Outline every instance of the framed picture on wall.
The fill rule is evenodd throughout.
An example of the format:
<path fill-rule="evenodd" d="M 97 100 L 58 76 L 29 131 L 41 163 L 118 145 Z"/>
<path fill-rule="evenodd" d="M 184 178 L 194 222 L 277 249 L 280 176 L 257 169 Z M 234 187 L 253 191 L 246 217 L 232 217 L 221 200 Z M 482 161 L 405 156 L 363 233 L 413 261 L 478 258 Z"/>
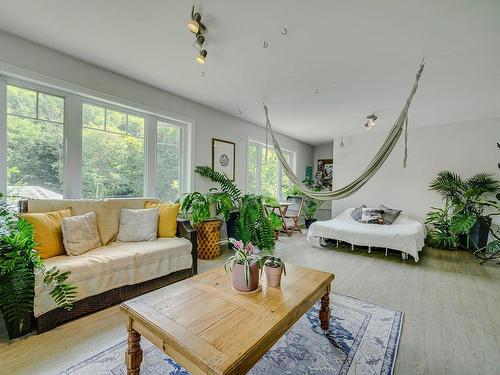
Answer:
<path fill-rule="evenodd" d="M 212 138 L 212 169 L 217 172 L 221 172 L 226 174 L 231 181 L 235 181 L 235 143 L 233 142 Z"/>
<path fill-rule="evenodd" d="M 317 159 L 317 167 L 316 178 L 317 182 L 320 186 L 322 188 L 326 190 L 332 190 L 333 175 L 333 159 Z"/>

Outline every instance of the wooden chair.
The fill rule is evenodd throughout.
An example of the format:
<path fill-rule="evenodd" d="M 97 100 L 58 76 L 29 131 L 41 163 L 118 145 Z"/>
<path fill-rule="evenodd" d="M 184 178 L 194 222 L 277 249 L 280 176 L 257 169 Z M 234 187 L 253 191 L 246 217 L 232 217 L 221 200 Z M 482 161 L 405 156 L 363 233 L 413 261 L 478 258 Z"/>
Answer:
<path fill-rule="evenodd" d="M 291 203 L 286 212 L 285 219 L 291 219 L 291 226 L 286 223 L 287 227 L 293 231 L 297 231 L 302 234 L 301 229 L 299 226 L 299 221 L 303 205 L 304 199 L 302 196 L 288 196 L 286 200 L 287 202 Z"/>

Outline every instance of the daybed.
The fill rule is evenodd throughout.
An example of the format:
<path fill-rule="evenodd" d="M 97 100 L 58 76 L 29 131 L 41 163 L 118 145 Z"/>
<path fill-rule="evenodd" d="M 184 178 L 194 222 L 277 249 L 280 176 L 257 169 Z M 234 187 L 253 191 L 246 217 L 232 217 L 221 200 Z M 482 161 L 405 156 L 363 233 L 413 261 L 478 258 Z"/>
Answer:
<path fill-rule="evenodd" d="M 129 199 L 77 200 L 36 199 L 19 201 L 20 212 L 39 213 L 55 211 L 70 208 L 73 215 L 80 215 L 92 212 L 96 213 L 97 227 L 102 246 L 78 256 L 60 255 L 45 259 L 45 266 L 47 270 L 55 266 L 62 271 L 72 271 L 67 281 L 77 287 L 77 299 L 72 310 L 66 310 L 55 305 L 49 294 L 49 290 L 44 286 L 41 274 L 36 274 L 35 281 L 34 313 L 38 334 L 54 328 L 59 324 L 72 319 L 110 306 L 158 288 L 189 277 L 197 273 L 196 232 L 188 221 L 178 219 L 176 237 L 170 238 L 159 238 L 155 241 L 133 242 L 116 242 L 122 208 L 143 209 L 146 201 L 159 201 L 153 198 L 131 198 Z"/>
<path fill-rule="evenodd" d="M 351 213 L 355 208 L 349 208 L 332 220 L 315 222 L 310 226 L 307 236 L 308 241 L 315 246 L 320 247 L 322 239 L 329 239 L 347 242 L 353 245 L 364 246 L 368 246 L 370 251 L 371 247 L 379 247 L 401 251 L 404 260 L 409 254 L 414 258 L 416 263 L 419 259 L 419 253 L 424 246 L 424 242 L 426 235 L 426 229 L 424 224 L 416 220 L 410 218 L 401 213 L 391 225 L 370 224 L 360 223 L 356 221 L 351 217 Z"/>

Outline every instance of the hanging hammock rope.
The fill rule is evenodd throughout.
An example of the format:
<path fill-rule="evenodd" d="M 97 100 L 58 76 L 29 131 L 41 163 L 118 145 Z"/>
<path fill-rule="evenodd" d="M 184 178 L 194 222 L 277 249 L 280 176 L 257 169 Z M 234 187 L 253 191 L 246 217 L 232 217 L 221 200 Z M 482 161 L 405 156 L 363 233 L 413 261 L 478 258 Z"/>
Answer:
<path fill-rule="evenodd" d="M 266 119 L 266 139 L 268 131 L 271 135 L 275 152 L 286 174 L 290 179 L 303 193 L 312 198 L 320 200 L 337 200 L 348 197 L 356 192 L 370 180 L 373 175 L 377 172 L 391 153 L 400 137 L 404 126 L 405 130 L 405 152 L 403 162 L 404 167 L 406 167 L 407 153 L 407 141 L 408 111 L 412 100 L 418 88 L 418 83 L 425 65 L 422 60 L 416 76 L 411 92 L 401 113 L 391 129 L 386 139 L 381 147 L 362 174 L 352 182 L 342 188 L 332 191 L 314 191 L 310 189 L 298 178 L 290 167 L 282 152 L 281 148 L 275 137 L 269 118 L 269 111 L 265 104 L 264 108 Z"/>

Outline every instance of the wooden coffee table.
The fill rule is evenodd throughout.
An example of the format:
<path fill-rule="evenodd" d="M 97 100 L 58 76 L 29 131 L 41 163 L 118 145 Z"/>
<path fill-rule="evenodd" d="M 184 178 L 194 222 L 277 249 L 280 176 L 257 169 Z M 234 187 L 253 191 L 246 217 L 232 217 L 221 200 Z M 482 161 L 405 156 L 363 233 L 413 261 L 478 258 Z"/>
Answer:
<path fill-rule="evenodd" d="M 126 321 L 128 332 L 128 349 L 126 353 L 126 363 L 129 375 L 139 375 L 142 356 L 140 344 L 141 335 L 148 339 L 164 352 L 193 374 L 243 374 L 250 370 L 259 360 L 299 318 L 321 299 L 321 307 L 319 315 L 322 329 L 328 329 L 330 311 L 329 304 L 330 285 L 334 278 L 334 274 L 291 265 L 287 265 L 287 276 L 283 276 L 281 289 L 265 286 L 265 277 L 262 278 L 262 291 L 255 294 L 243 295 L 232 290 L 231 284 L 222 267 L 165 287 L 125 302 L 120 306 L 126 315 Z"/>

